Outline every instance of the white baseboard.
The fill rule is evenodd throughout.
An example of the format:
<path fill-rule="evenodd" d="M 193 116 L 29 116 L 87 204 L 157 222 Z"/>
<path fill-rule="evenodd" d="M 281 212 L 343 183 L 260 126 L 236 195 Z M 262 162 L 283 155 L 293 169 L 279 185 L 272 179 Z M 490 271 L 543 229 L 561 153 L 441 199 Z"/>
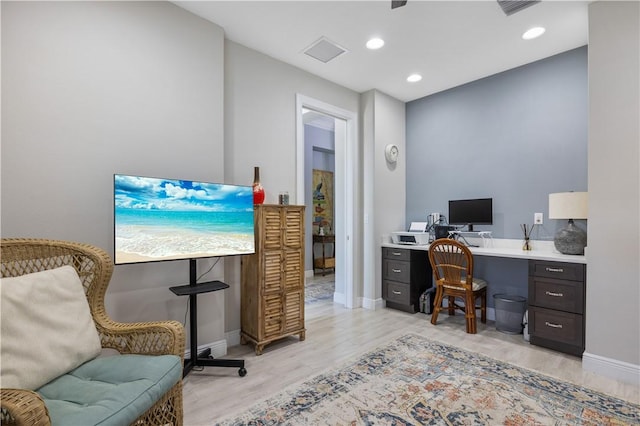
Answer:
<path fill-rule="evenodd" d="M 242 330 L 238 329 L 225 333 L 226 342 L 228 347 L 236 346 L 240 345 L 240 333 L 241 331 Z"/>
<path fill-rule="evenodd" d="M 385 303 L 383 299 L 381 298 L 376 299 L 366 298 L 362 298 L 362 307 L 366 309 L 374 310 L 378 310 L 385 307 Z"/>
<path fill-rule="evenodd" d="M 222 340 L 197 346 L 198 353 L 200 353 L 206 349 L 211 349 L 211 355 L 215 358 L 221 357 L 227 354 L 227 340 Z M 190 348 L 185 351 L 185 358 L 191 358 Z"/>
<path fill-rule="evenodd" d="M 582 356 L 582 366 L 583 370 L 593 372 L 600 375 L 637 386 L 640 386 L 640 365 L 637 365 L 617 360 L 604 357 L 586 352 L 584 352 Z"/>

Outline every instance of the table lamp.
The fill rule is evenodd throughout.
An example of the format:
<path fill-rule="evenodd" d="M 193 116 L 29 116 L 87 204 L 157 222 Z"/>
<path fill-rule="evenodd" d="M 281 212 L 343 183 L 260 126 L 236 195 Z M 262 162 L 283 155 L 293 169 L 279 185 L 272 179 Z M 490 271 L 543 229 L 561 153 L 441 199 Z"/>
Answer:
<path fill-rule="evenodd" d="M 554 246 L 560 253 L 574 255 L 583 255 L 585 247 L 587 243 L 587 235 L 585 231 L 577 227 L 574 223 L 574 219 L 587 219 L 588 192 L 565 192 L 549 194 L 549 219 L 568 219 L 568 223 L 566 227 L 559 230 L 554 237 Z"/>

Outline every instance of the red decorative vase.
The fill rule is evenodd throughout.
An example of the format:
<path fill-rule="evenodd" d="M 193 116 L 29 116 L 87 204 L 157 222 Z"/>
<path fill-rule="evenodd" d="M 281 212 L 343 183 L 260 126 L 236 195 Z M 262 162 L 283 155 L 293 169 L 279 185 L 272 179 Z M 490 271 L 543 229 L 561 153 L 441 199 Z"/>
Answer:
<path fill-rule="evenodd" d="M 260 182 L 259 171 L 259 167 L 254 167 L 254 171 L 253 194 L 253 200 L 254 204 L 263 204 L 265 199 L 265 192 L 263 187 Z"/>

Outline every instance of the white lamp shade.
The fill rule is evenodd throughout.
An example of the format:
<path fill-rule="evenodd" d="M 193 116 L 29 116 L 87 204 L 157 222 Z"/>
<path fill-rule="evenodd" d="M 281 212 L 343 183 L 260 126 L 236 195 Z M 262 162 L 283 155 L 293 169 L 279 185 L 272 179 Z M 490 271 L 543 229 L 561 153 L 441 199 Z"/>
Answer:
<path fill-rule="evenodd" d="M 588 192 L 565 192 L 563 193 L 557 193 L 549 194 L 549 219 L 587 219 L 588 207 Z"/>

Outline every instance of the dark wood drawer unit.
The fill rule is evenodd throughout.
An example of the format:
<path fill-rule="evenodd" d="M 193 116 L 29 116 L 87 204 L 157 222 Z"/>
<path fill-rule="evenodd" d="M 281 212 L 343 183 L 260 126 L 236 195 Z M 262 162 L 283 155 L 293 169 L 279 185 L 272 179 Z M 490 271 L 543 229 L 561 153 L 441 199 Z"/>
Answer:
<path fill-rule="evenodd" d="M 584 283 L 581 281 L 572 281 L 533 277 L 529 291 L 529 304 L 535 306 L 580 314 L 583 314 L 585 302 L 584 291 Z"/>
<path fill-rule="evenodd" d="M 531 260 L 529 264 L 530 272 L 531 276 L 552 278 L 577 281 L 584 282 L 585 274 L 585 264 L 564 263 L 558 262 L 536 261 Z"/>
<path fill-rule="evenodd" d="M 530 343 L 571 354 L 581 356 L 584 351 L 585 306 L 586 268 L 584 264 L 541 261 L 530 260 L 529 265 L 529 284 L 528 288 L 529 302 L 529 323 Z"/>
<path fill-rule="evenodd" d="M 407 306 L 411 305 L 410 294 L 410 285 L 407 283 L 400 283 L 391 281 L 387 281 L 387 291 L 386 298 L 387 302 L 391 302 Z"/>
<path fill-rule="evenodd" d="M 432 274 L 427 251 L 420 250 L 401 249 L 382 247 L 382 295 L 387 307 L 401 310 L 412 313 L 418 312 L 420 295 L 432 284 Z"/>
<path fill-rule="evenodd" d="M 584 346 L 583 319 L 582 315 L 560 311 L 536 307 L 529 307 L 529 324 L 530 330 L 534 329 L 536 338 L 543 343 L 539 346 L 544 346 L 581 356 Z M 579 351 L 573 350 L 580 347 Z"/>
<path fill-rule="evenodd" d="M 383 247 L 382 250 L 382 258 L 385 259 L 395 260 L 402 261 L 411 261 L 411 250 L 407 249 L 397 249 L 393 248 Z"/>
<path fill-rule="evenodd" d="M 393 259 L 383 259 L 383 270 L 384 272 L 383 279 L 387 280 L 400 282 L 405 283 L 409 283 L 410 281 L 411 265 L 410 261 L 400 261 Z"/>

